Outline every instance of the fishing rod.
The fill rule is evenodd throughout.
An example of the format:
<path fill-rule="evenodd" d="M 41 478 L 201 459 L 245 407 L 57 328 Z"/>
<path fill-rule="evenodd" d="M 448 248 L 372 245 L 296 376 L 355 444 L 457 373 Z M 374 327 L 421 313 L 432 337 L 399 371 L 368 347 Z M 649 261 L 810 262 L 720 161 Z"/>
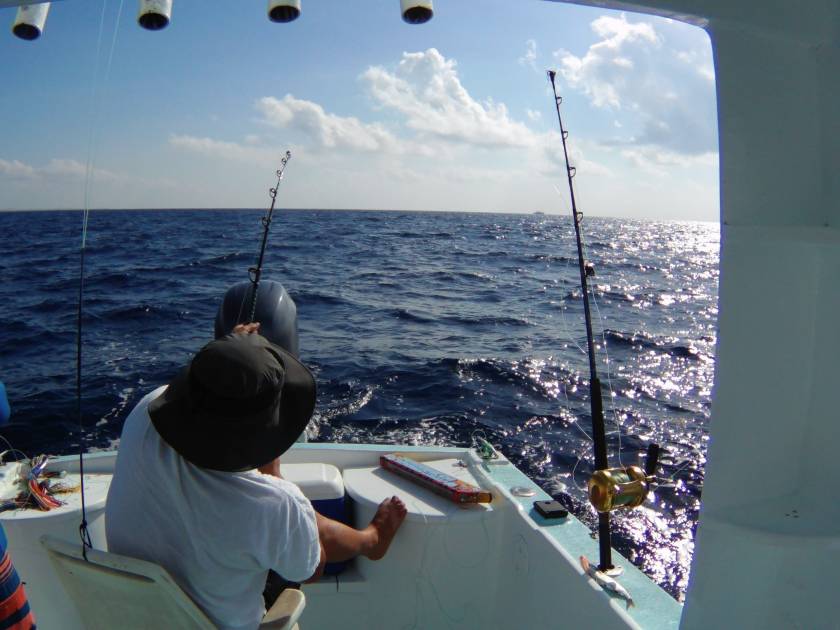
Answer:
<path fill-rule="evenodd" d="M 548 75 L 553 91 L 563 148 L 575 230 L 579 269 L 584 309 L 590 376 L 590 402 L 594 448 L 595 471 L 588 484 L 589 499 L 598 512 L 599 570 L 604 572 L 614 570 L 611 557 L 610 511 L 622 507 L 631 508 L 642 504 L 655 479 L 654 474 L 660 448 L 655 444 L 649 445 L 644 472 L 636 466 L 608 469 L 601 383 L 597 375 L 587 277 L 594 274 L 594 268 L 584 260 L 580 226 L 583 215 L 576 207 L 573 180 L 577 170 L 570 165 L 567 145 L 568 131 L 564 128 L 560 111 L 562 97 L 558 95 L 555 82 L 556 72 L 549 70 Z"/>
<path fill-rule="evenodd" d="M 261 220 L 263 227 L 263 235 L 257 265 L 254 267 L 249 268 L 249 278 L 252 284 L 252 289 L 247 322 L 253 322 L 255 317 L 257 300 L 257 294 L 261 277 L 264 255 L 267 243 L 270 225 L 271 225 L 278 190 L 283 177 L 284 171 L 288 163 L 292 156 L 290 151 L 286 151 L 285 155 L 281 160 L 281 167 L 276 171 L 277 181 L 276 185 L 268 191 L 271 199 L 271 204 L 266 214 Z"/>
<path fill-rule="evenodd" d="M 552 87 L 561 135 L 575 231 L 581 287 L 583 298 L 590 374 L 590 401 L 594 446 L 595 470 L 602 470 L 608 468 L 601 385 L 597 374 L 587 280 L 587 269 L 584 259 L 580 228 L 582 213 L 577 210 L 574 192 L 573 180 L 577 170 L 569 162 L 567 143 L 568 132 L 564 129 L 560 112 L 562 97 L 557 94 L 554 71 L 549 70 L 548 74 Z M 599 544 L 600 556 L 599 569 L 603 571 L 613 568 L 611 553 L 610 512 L 599 512 Z"/>

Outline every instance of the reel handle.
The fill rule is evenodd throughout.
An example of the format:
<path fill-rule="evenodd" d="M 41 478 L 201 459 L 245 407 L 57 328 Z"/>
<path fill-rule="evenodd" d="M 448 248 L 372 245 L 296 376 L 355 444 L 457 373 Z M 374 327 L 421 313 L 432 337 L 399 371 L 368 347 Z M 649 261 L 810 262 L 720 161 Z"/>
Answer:
<path fill-rule="evenodd" d="M 648 447 L 646 456 L 645 471 L 645 475 L 649 477 L 654 476 L 658 462 L 658 460 L 660 453 L 660 445 L 651 442 Z"/>

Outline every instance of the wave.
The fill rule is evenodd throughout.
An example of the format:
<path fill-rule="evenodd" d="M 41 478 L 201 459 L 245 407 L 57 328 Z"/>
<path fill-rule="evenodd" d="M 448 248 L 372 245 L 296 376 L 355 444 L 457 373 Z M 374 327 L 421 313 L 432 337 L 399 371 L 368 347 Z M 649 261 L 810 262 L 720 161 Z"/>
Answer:
<path fill-rule="evenodd" d="M 189 267 L 206 266 L 210 265 L 211 266 L 223 265 L 232 261 L 243 261 L 254 262 L 256 256 L 255 252 L 239 252 L 237 251 L 199 259 L 191 261 L 186 265 Z"/>
<path fill-rule="evenodd" d="M 683 343 L 677 338 L 658 338 L 643 332 L 638 332 L 630 334 L 608 329 L 603 332 L 610 345 L 635 349 L 645 349 L 668 354 L 674 357 L 695 360 L 700 360 L 707 357 L 702 351 L 692 345 Z"/>
<path fill-rule="evenodd" d="M 88 308 L 85 313 L 87 319 L 95 320 L 98 331 L 103 326 L 118 324 L 122 325 L 150 320 L 178 319 L 185 311 L 175 311 L 171 305 L 163 301 L 158 305 L 142 302 L 136 304 L 112 306 L 113 302 L 105 302 L 98 308 Z"/>
<path fill-rule="evenodd" d="M 437 322 L 434 318 L 416 313 L 403 308 L 397 308 L 390 311 L 391 315 L 396 318 L 402 320 L 421 323 L 430 324 Z"/>
<path fill-rule="evenodd" d="M 472 317 L 466 316 L 450 316 L 442 318 L 445 322 L 469 326 L 500 326 L 527 327 L 531 325 L 530 321 L 524 318 L 510 317 L 486 315 L 487 316 L 476 316 Z"/>
<path fill-rule="evenodd" d="M 290 290 L 290 295 L 297 305 L 354 305 L 356 304 L 352 301 L 333 294 L 304 290 L 296 290 L 292 293 Z"/>

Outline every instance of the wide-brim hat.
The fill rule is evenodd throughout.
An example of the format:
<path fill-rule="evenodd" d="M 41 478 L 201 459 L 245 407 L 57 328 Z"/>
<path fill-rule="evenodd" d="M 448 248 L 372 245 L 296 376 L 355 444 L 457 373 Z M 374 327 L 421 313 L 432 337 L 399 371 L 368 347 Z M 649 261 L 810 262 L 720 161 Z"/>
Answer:
<path fill-rule="evenodd" d="M 168 444 L 191 463 L 204 468 L 222 471 L 236 472 L 254 469 L 270 462 L 288 449 L 304 431 L 314 410 L 316 397 L 315 379 L 309 370 L 292 355 L 257 334 L 233 333 L 207 344 L 175 378 L 158 398 L 151 402 L 148 409 L 153 425 Z"/>

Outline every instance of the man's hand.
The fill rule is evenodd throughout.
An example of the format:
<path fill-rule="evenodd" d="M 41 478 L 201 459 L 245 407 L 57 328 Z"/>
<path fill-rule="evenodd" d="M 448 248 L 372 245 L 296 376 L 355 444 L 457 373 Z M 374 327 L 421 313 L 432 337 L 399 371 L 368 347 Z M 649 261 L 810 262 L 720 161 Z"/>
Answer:
<path fill-rule="evenodd" d="M 238 324 L 233 328 L 232 332 L 235 333 L 250 334 L 254 334 L 259 333 L 260 323 L 258 322 L 253 322 L 251 323 L 244 323 Z"/>

